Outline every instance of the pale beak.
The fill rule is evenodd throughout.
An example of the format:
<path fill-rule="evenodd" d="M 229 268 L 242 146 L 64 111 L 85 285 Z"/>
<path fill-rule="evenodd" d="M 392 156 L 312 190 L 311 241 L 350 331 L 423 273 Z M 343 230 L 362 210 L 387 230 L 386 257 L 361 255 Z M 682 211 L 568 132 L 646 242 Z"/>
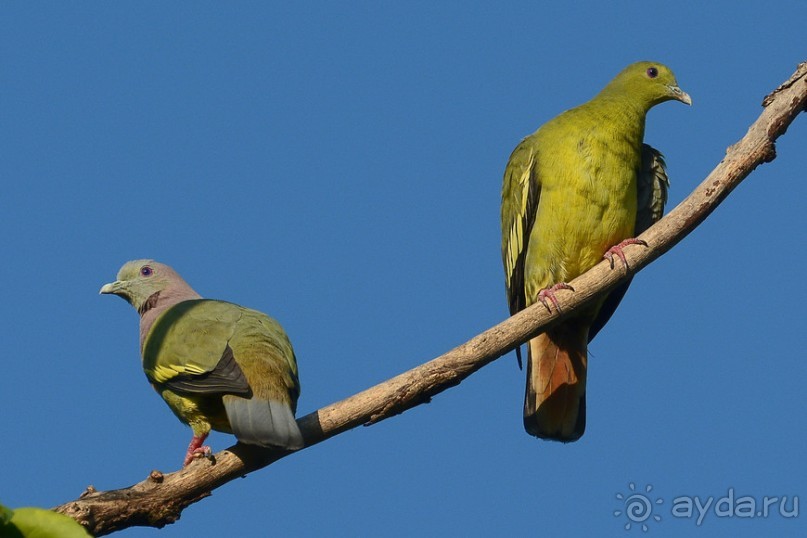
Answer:
<path fill-rule="evenodd" d="M 686 104 L 691 106 L 692 100 L 690 96 L 679 87 L 672 85 L 668 87 L 670 94 L 673 99 L 678 100 Z"/>
<path fill-rule="evenodd" d="M 102 286 L 99 292 L 101 294 L 118 294 L 123 288 L 123 284 L 119 281 L 115 281 L 117 282 L 108 283 Z"/>

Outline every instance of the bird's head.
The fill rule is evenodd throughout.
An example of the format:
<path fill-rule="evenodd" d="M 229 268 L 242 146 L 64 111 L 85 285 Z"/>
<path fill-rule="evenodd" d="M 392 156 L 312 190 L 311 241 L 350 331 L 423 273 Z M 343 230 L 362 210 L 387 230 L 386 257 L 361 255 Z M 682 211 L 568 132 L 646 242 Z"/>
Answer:
<path fill-rule="evenodd" d="M 128 302 L 142 315 L 148 310 L 154 307 L 157 301 L 173 299 L 174 303 L 178 298 L 182 300 L 199 297 L 171 267 L 153 260 L 142 259 L 128 262 L 122 266 L 117 275 L 117 280 L 104 285 L 100 290 L 100 294 L 113 294 L 123 298 Z"/>
<path fill-rule="evenodd" d="M 690 96 L 680 88 L 672 71 L 666 66 L 657 62 L 642 61 L 630 65 L 624 69 L 603 89 L 602 94 L 622 98 L 628 98 L 644 107 L 648 110 L 659 103 L 670 100 L 678 100 L 688 105 L 692 104 Z"/>

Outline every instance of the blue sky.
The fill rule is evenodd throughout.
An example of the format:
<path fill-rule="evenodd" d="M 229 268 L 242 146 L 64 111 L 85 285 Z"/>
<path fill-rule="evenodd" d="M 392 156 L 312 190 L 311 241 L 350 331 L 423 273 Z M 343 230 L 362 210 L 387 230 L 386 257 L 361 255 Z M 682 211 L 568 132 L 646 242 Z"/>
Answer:
<path fill-rule="evenodd" d="M 520 139 L 557 114 L 590 98 L 627 63 L 647 58 L 669 64 L 695 104 L 665 103 L 649 113 L 646 140 L 665 153 L 672 182 L 670 208 L 685 198 L 760 113 L 761 98 L 805 61 L 804 2 L 681 2 L 560 3 L 551 8 L 535 3 L 281 3 L 277 2 L 4 3 L 0 9 L 0 151 L 3 301 L 0 312 L 5 339 L 0 401 L 4 426 L 0 503 L 51 506 L 76 498 L 89 483 L 100 489 L 122 488 L 145 478 L 151 469 L 177 470 L 190 435 L 148 385 L 139 366 L 136 313 L 120 299 L 97 295 L 126 260 L 149 256 L 174 266 L 199 293 L 263 310 L 282 322 L 295 345 L 301 374 L 300 414 L 306 414 L 435 357 L 506 317 L 498 226 L 501 178 L 509 153 Z M 616 315 L 590 348 L 587 433 L 579 442 L 565 446 L 531 439 L 520 426 L 524 376 L 511 353 L 431 402 L 384 423 L 351 431 L 219 489 L 165 529 L 129 529 L 123 536 L 317 535 L 643 536 L 639 523 L 626 530 L 625 497 L 635 492 L 658 499 L 648 536 L 797 536 L 807 529 L 807 517 L 718 517 L 712 509 L 701 521 L 671 515 L 674 497 L 734 497 L 797 496 L 807 505 L 803 382 L 807 373 L 802 341 L 805 293 L 803 247 L 807 118 L 800 117 L 778 144 L 778 158 L 755 171 L 698 230 L 639 275 Z M 216 451 L 233 444 L 231 435 L 213 434 L 211 444 Z"/>

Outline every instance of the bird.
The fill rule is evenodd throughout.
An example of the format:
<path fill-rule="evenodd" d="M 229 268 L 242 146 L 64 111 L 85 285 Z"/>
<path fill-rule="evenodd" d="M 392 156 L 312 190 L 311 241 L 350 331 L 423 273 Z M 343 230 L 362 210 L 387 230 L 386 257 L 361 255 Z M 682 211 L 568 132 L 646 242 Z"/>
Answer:
<path fill-rule="evenodd" d="M 659 62 L 639 61 L 624 68 L 594 98 L 551 119 L 515 146 L 504 172 L 501 209 L 502 249 L 506 293 L 511 316 L 538 301 L 548 308 L 557 307 L 556 291 L 571 288 L 567 283 L 606 258 L 614 268 L 615 257 L 626 265 L 623 249 L 630 244 L 647 244 L 634 238 L 662 217 L 669 184 L 663 154 L 643 142 L 647 111 L 664 101 L 675 100 L 691 106 L 691 97 L 680 88 L 671 69 Z M 611 317 L 628 288 L 629 280 L 588 308 L 527 342 L 527 378 L 524 403 L 524 428 L 530 435 L 549 440 L 572 443 L 584 435 L 586 410 L 587 344 Z M 520 367 L 522 362 L 520 345 L 516 351 Z"/>
<path fill-rule="evenodd" d="M 185 467 L 200 455 L 210 456 L 210 448 L 202 445 L 211 430 L 234 434 L 240 443 L 265 447 L 274 447 L 291 451 L 303 448 L 304 441 L 294 415 L 300 391 L 296 358 L 289 338 L 278 322 L 265 314 L 230 302 L 202 298 L 169 266 L 147 258 L 126 262 L 119 270 L 116 281 L 101 286 L 100 293 L 116 295 L 130 303 L 140 315 L 140 347 L 143 368 L 148 380 L 181 422 L 191 426 L 193 435 L 183 462 Z"/>

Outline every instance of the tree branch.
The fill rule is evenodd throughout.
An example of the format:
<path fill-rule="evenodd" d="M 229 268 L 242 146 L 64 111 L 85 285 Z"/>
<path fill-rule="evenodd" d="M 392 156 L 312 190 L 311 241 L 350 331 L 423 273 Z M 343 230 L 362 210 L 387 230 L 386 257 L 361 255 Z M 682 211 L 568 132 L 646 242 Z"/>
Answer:
<path fill-rule="evenodd" d="M 576 292 L 562 291 L 558 293 L 560 313 L 550 312 L 540 303 L 530 307 L 433 360 L 346 399 L 318 410 L 298 420 L 307 448 L 359 425 L 369 425 L 391 417 L 430 400 L 433 396 L 457 384 L 479 369 L 572 314 L 632 275 L 669 250 L 703 221 L 735 187 L 759 165 L 775 158 L 775 140 L 783 134 L 799 113 L 807 109 L 807 62 L 799 65 L 794 75 L 765 98 L 763 112 L 740 141 L 728 148 L 726 156 L 690 196 L 640 237 L 648 243 L 648 248 L 634 246 L 625 250 L 629 268 L 612 270 L 607 262 L 603 262 L 570 283 Z M 145 480 L 129 488 L 100 492 L 91 487 L 77 499 L 59 506 L 54 510 L 73 517 L 95 535 L 103 535 L 132 526 L 148 526 L 161 527 L 177 520 L 185 507 L 209 495 L 212 490 L 231 480 L 268 465 L 290 453 L 237 444 L 215 455 L 214 461 L 200 459 L 180 471 L 165 475 L 156 470 Z"/>

